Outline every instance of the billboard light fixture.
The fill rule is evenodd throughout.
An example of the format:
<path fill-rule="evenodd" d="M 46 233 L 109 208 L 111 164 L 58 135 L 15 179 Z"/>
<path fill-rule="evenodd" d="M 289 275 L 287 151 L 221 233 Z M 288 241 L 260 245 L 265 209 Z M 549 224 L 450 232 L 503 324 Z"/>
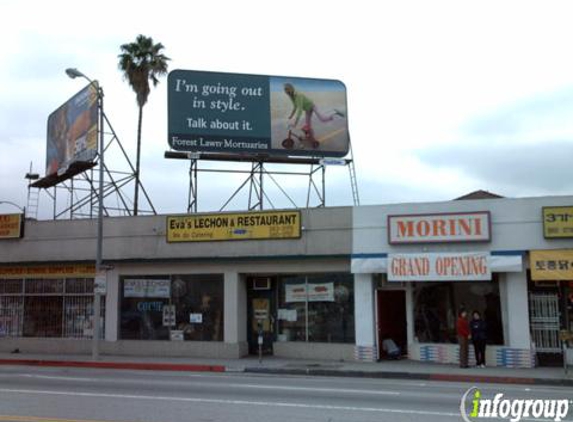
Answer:
<path fill-rule="evenodd" d="M 65 71 L 65 72 L 69 77 L 73 79 L 79 77 L 83 77 L 87 79 L 87 77 L 81 72 L 75 68 L 67 68 Z"/>
<path fill-rule="evenodd" d="M 25 179 L 30 180 L 38 180 L 40 177 L 41 176 L 37 173 L 26 173 L 25 178 Z"/>

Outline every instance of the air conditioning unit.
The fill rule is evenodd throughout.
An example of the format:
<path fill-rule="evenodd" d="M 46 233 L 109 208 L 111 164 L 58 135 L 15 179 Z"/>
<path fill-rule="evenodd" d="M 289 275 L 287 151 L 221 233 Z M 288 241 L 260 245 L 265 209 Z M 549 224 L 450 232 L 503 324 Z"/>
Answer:
<path fill-rule="evenodd" d="M 253 278 L 253 290 L 270 290 L 271 288 L 271 278 L 269 277 L 255 277 L 257 278 Z"/>

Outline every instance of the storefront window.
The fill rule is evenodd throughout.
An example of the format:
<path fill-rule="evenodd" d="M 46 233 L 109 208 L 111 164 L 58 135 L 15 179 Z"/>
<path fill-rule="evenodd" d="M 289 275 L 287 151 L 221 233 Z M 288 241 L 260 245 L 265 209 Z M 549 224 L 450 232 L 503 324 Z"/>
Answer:
<path fill-rule="evenodd" d="M 22 279 L 0 280 L 0 337 L 44 337 L 91 338 L 93 334 L 93 279 L 88 278 L 60 279 Z M 101 302 L 102 328 L 101 337 L 104 333 L 105 309 L 105 299 Z"/>
<path fill-rule="evenodd" d="M 223 318 L 224 300 L 223 295 L 224 283 L 222 275 L 174 275 L 170 276 L 127 276 L 122 278 L 122 291 L 120 333 L 122 339 L 155 340 L 168 340 L 172 339 L 198 341 L 223 341 Z"/>
<path fill-rule="evenodd" d="M 348 274 L 322 274 L 316 275 L 289 277 L 282 277 L 279 281 L 279 307 L 278 311 L 279 341 L 298 341 L 344 343 L 354 343 L 354 295 L 352 276 Z"/>
<path fill-rule="evenodd" d="M 499 289 L 497 277 L 491 282 L 457 282 L 415 283 L 413 287 L 415 321 L 415 335 L 418 341 L 424 343 L 457 343 L 456 328 L 457 312 L 464 307 L 470 315 L 475 310 L 479 311 L 487 324 L 488 344 L 504 345 Z"/>
<path fill-rule="evenodd" d="M 279 328 L 278 341 L 307 341 L 307 334 L 306 311 L 307 306 L 306 299 L 306 277 L 291 276 L 283 277 L 279 280 L 279 304 L 277 314 Z"/>

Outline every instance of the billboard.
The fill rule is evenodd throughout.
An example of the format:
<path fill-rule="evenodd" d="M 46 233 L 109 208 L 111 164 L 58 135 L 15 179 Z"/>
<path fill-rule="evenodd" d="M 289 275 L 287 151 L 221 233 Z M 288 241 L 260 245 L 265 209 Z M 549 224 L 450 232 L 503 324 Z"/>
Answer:
<path fill-rule="evenodd" d="M 344 157 L 349 149 L 349 135 L 348 131 L 346 89 L 342 82 L 333 80 L 191 71 L 187 70 L 174 70 L 168 74 L 168 143 L 173 150 L 192 152 L 211 152 L 247 155 L 281 155 L 323 157 Z"/>
<path fill-rule="evenodd" d="M 237 240 L 268 239 L 292 239 L 301 237 L 301 223 L 300 210 L 292 211 L 275 211 L 232 213 L 202 214 L 167 217 L 167 242 L 191 242 Z"/>
<path fill-rule="evenodd" d="M 98 92 L 97 83 L 93 82 L 83 89 L 61 106 L 48 117 L 47 132 L 47 146 L 46 177 L 65 174 L 73 163 L 93 161 L 97 155 L 98 111 Z"/>

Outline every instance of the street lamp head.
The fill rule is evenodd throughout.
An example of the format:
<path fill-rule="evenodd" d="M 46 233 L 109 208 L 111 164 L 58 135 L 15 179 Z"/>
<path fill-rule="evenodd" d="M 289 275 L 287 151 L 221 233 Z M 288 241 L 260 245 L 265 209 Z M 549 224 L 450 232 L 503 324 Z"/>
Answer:
<path fill-rule="evenodd" d="M 75 68 L 67 68 L 65 71 L 68 76 L 73 79 L 77 77 L 86 77 L 83 73 L 79 71 Z"/>

